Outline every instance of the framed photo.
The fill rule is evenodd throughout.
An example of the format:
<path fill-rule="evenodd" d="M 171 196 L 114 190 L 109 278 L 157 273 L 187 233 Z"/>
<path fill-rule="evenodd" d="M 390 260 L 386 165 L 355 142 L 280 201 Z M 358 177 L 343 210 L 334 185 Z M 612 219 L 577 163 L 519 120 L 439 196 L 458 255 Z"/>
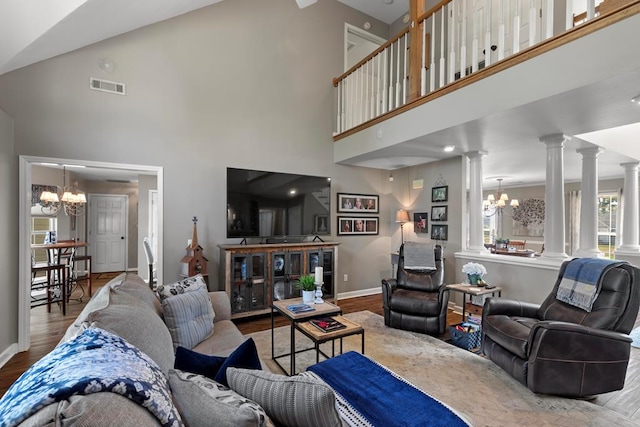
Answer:
<path fill-rule="evenodd" d="M 447 221 L 447 206 L 432 206 L 431 210 L 431 214 L 432 222 L 443 222 Z"/>
<path fill-rule="evenodd" d="M 448 240 L 448 225 L 434 224 L 432 224 L 431 229 L 431 240 L 444 240 L 444 241 Z"/>
<path fill-rule="evenodd" d="M 337 212 L 342 213 L 350 213 L 354 212 L 361 213 L 379 213 L 379 196 L 375 195 L 337 193 Z"/>
<path fill-rule="evenodd" d="M 440 186 L 438 187 L 433 187 L 432 190 L 432 202 L 444 202 L 448 201 L 448 186 Z"/>
<path fill-rule="evenodd" d="M 428 233 L 428 215 L 425 211 L 424 213 L 414 213 L 413 216 L 414 229 L 414 233 Z"/>
<path fill-rule="evenodd" d="M 379 231 L 378 229 L 379 221 L 379 217 L 360 217 L 356 216 L 350 217 L 344 216 L 342 217 L 338 216 L 338 235 L 377 235 Z"/>
<path fill-rule="evenodd" d="M 314 234 L 319 235 L 329 235 L 329 219 L 328 215 L 315 215 L 314 220 Z"/>

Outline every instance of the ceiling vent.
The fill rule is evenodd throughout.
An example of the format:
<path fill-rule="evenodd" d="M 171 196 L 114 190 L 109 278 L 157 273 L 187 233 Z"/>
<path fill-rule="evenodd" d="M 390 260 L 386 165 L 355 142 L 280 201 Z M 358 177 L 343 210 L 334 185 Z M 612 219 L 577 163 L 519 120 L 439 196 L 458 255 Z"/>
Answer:
<path fill-rule="evenodd" d="M 120 83 L 116 82 L 99 79 L 91 77 L 90 80 L 90 89 L 105 92 L 121 95 L 126 95 L 126 86 L 124 83 Z"/>

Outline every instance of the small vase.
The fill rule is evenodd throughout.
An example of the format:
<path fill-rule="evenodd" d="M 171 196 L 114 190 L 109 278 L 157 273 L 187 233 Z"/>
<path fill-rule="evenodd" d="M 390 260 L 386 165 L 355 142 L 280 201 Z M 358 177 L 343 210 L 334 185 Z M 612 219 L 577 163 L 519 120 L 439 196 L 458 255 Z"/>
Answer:
<path fill-rule="evenodd" d="M 309 291 L 303 290 L 302 293 L 303 303 L 307 303 L 308 304 L 313 303 L 315 296 L 315 291 Z"/>
<path fill-rule="evenodd" d="M 477 274 L 468 274 L 469 283 L 472 285 L 477 286 L 478 284 L 479 279 L 480 281 L 481 276 Z"/>

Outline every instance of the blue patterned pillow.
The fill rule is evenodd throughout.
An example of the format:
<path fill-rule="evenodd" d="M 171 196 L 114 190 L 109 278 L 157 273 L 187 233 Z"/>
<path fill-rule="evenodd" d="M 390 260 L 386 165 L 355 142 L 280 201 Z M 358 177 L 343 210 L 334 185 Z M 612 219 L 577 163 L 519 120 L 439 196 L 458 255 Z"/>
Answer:
<path fill-rule="evenodd" d="M 164 299 L 162 303 L 164 315 L 164 320 L 171 335 L 175 351 L 180 346 L 190 349 L 197 345 L 210 335 L 213 331 L 214 314 L 209 295 L 206 289 L 200 287 L 200 289 Z"/>
<path fill-rule="evenodd" d="M 13 426 L 17 425 L 41 409 L 53 403 L 65 400 L 75 395 L 84 395 L 101 392 L 109 392 L 119 394 L 146 408 L 165 426 L 183 425 L 181 419 L 173 404 L 168 386 L 167 379 L 153 360 L 120 337 L 98 328 L 89 328 L 71 340 L 61 344 L 29 368 L 9 389 L 0 401 L 0 426 Z"/>
<path fill-rule="evenodd" d="M 230 367 L 261 370 L 261 364 L 253 338 L 249 338 L 239 346 L 227 357 L 211 356 L 195 352 L 179 346 L 176 352 L 175 368 L 184 371 L 205 376 L 215 381 L 228 387 L 226 375 L 226 370 Z"/>

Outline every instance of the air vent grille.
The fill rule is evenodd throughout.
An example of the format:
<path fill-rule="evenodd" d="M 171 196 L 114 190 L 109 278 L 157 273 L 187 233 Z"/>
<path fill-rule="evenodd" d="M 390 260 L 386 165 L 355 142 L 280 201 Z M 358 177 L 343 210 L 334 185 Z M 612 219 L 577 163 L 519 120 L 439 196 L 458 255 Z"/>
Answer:
<path fill-rule="evenodd" d="M 121 95 L 126 95 L 126 84 L 122 83 L 104 80 L 91 77 L 90 80 L 90 89 L 99 91 Z"/>

